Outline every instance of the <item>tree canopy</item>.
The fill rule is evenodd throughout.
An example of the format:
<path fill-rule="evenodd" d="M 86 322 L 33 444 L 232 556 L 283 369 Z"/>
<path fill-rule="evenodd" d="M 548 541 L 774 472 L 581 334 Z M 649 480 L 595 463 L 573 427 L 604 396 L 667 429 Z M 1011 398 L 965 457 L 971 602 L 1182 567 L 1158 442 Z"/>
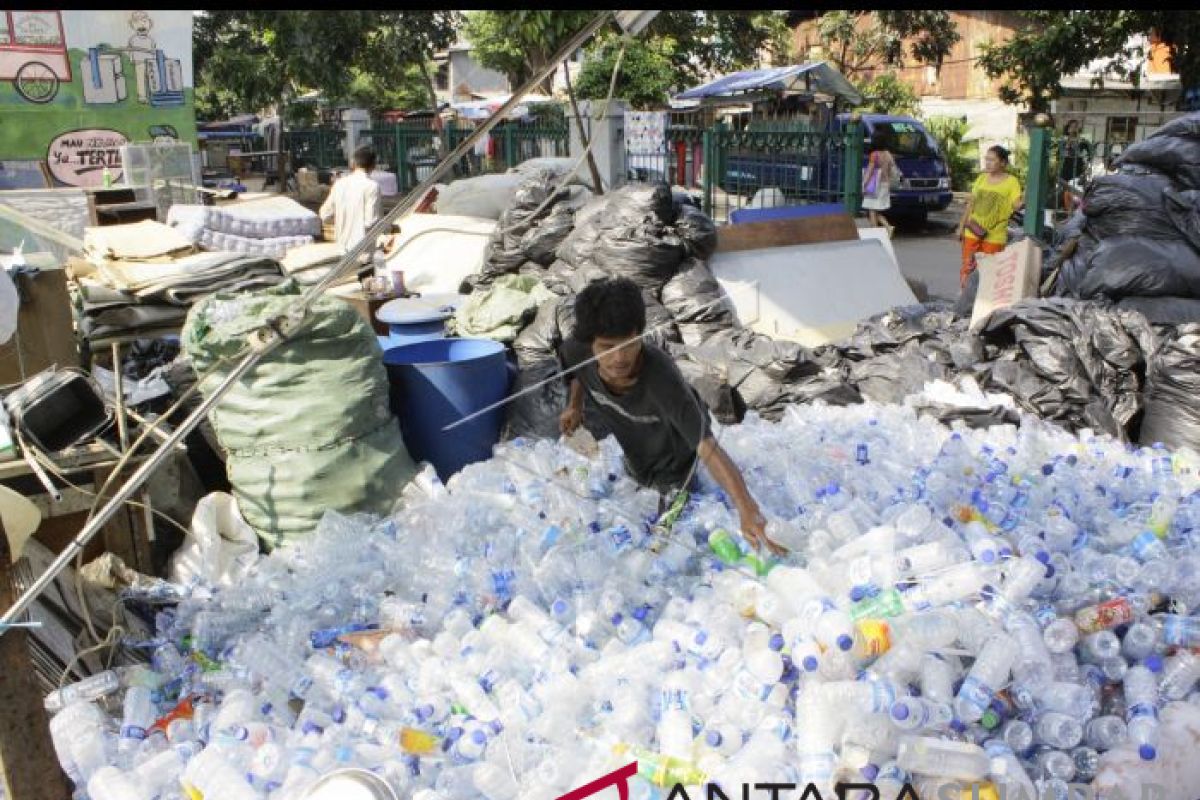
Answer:
<path fill-rule="evenodd" d="M 636 94 L 635 106 L 663 102 L 672 90 L 686 88 L 712 73 L 726 72 L 758 65 L 764 52 L 770 53 L 776 60 L 787 57 L 789 33 L 782 12 L 682 11 L 663 11 L 628 46 L 623 65 L 617 96 L 629 100 Z M 594 17 L 594 11 L 479 11 L 467 13 L 465 33 L 472 46 L 474 58 L 483 66 L 503 72 L 514 85 L 521 83 L 551 59 L 559 48 Z M 607 33 L 587 50 L 587 57 L 579 78 L 579 94 L 584 97 L 605 97 L 618 46 L 612 33 Z M 541 89 L 548 94 L 551 81 L 547 80 Z"/>
<path fill-rule="evenodd" d="M 1011 104 L 1026 104 L 1034 111 L 1047 111 L 1051 101 L 1062 94 L 1062 76 L 1077 74 L 1098 60 L 1104 65 L 1093 76 L 1096 84 L 1101 85 L 1106 78 L 1140 84 L 1141 67 L 1149 56 L 1144 47 L 1132 44 L 1136 38 L 1156 34 L 1168 48 L 1170 61 L 1184 88 L 1200 85 L 1200 15 L 1193 11 L 1170 11 L 1089 10 L 1085 11 L 1020 11 L 1025 24 L 1006 42 L 986 45 L 979 64 L 990 77 L 1001 79 L 1000 98 Z"/>
<path fill-rule="evenodd" d="M 878 67 L 881 63 L 901 67 L 907 57 L 919 64 L 940 66 L 960 37 L 947 11 L 901 11 L 891 10 L 878 12 L 836 11 L 824 13 L 817 20 L 816 31 L 824 42 L 828 59 L 845 75 L 853 81 L 858 73 Z"/>
<path fill-rule="evenodd" d="M 432 90 L 427 64 L 435 51 L 451 44 L 459 19 L 456 12 L 420 11 L 260 11 L 217 10 L 198 15 L 193 32 L 197 112 L 204 117 L 218 117 L 284 103 L 312 89 L 328 100 L 358 99 L 373 107 L 385 107 L 391 102 L 409 102 L 423 94 L 421 105 L 428 104 Z"/>

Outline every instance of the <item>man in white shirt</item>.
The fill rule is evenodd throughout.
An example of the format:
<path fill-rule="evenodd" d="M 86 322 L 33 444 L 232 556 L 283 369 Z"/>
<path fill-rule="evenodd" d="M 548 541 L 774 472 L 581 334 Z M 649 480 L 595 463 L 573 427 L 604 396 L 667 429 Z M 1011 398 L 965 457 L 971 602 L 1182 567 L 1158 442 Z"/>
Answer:
<path fill-rule="evenodd" d="M 335 238 L 344 254 L 358 244 L 382 214 L 382 197 L 380 187 L 370 176 L 376 165 L 376 153 L 369 145 L 357 149 L 352 156 L 353 172 L 335 182 L 328 197 L 319 210 L 322 221 L 334 220 Z"/>

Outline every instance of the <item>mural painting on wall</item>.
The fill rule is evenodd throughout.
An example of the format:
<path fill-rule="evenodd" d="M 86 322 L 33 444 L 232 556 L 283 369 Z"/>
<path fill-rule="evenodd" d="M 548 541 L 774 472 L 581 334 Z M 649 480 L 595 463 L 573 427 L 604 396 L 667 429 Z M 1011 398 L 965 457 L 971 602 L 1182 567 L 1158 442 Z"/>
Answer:
<path fill-rule="evenodd" d="M 191 11 L 30 11 L 0 10 L 0 162 L 45 160 L 56 181 L 73 186 L 99 186 L 106 167 L 115 180 L 120 176 L 119 147 L 126 143 L 181 138 L 194 142 L 195 123 L 192 105 Z"/>

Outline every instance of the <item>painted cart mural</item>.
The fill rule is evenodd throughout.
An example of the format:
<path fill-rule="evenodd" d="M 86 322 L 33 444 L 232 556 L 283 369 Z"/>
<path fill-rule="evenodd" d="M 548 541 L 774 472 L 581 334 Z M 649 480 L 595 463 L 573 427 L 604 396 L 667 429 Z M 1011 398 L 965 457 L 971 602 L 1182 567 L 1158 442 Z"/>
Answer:
<path fill-rule="evenodd" d="M 192 11 L 0 10 L 0 189 L 43 185 L 38 162 L 45 161 L 58 185 L 100 186 L 105 169 L 118 181 L 121 173 L 119 149 L 125 143 L 170 139 L 195 142 L 192 76 Z"/>

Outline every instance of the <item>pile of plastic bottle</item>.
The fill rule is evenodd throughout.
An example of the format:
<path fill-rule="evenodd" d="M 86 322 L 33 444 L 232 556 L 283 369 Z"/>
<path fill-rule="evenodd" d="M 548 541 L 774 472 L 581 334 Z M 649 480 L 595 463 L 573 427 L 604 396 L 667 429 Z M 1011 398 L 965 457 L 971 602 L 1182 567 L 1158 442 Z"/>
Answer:
<path fill-rule="evenodd" d="M 737 516 L 706 476 L 682 512 L 663 516 L 658 495 L 632 484 L 610 439 L 592 461 L 559 444 L 516 440 L 387 520 L 327 516 L 312 541 L 262 558 L 248 581 L 231 588 L 188 587 L 180 603 L 159 613 L 155 641 L 132 643 L 152 652 L 150 665 L 107 671 L 48 696 L 53 739 L 65 771 L 92 800 L 300 798 L 318 777 L 340 767 L 369 768 L 413 800 L 551 800 L 636 759 L 631 798 L 666 798 L 678 782 L 695 799 L 710 782 L 741 798 L 743 783 L 813 784 L 828 798 L 836 781 L 874 783 L 884 795 L 954 782 L 1030 797 L 1067 797 L 1068 784 L 1091 782 L 1106 751 L 1132 748 L 1149 764 L 1172 744 L 1160 736 L 1159 715 L 1166 703 L 1198 701 L 1200 618 L 1187 615 L 1200 601 L 1200 503 L 1189 466 L 1165 450 L 1133 450 L 1107 439 L 1071 436 L 1047 424 L 953 432 L 901 406 L 795 407 L 776 425 L 752 418 L 719 434 L 769 518 L 768 534 L 793 550 L 783 560 L 750 552 L 737 533 Z"/>

